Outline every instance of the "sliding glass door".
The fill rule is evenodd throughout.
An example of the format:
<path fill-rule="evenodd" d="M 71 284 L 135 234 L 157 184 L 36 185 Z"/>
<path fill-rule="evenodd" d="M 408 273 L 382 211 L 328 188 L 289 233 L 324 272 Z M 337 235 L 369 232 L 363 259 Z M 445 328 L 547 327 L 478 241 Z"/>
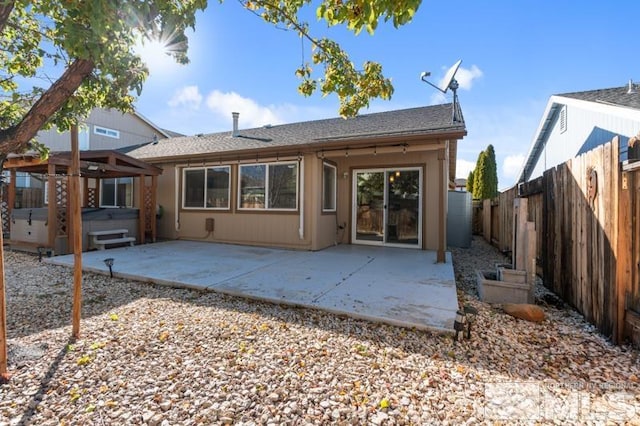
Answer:
<path fill-rule="evenodd" d="M 357 170 L 353 172 L 353 213 L 352 242 L 358 244 L 383 245 L 420 248 L 421 234 L 421 200 L 422 194 L 421 181 L 421 168 L 404 168 L 388 169 L 379 169 Z"/>

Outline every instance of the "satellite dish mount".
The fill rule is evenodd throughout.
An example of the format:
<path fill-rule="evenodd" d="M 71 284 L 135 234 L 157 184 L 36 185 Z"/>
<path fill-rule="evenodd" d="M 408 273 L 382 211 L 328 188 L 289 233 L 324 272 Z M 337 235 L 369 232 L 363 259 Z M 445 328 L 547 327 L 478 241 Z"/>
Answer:
<path fill-rule="evenodd" d="M 440 85 L 436 85 L 427 80 L 426 77 L 430 76 L 430 72 L 421 72 L 421 80 L 426 83 L 435 88 L 444 94 L 446 94 L 447 90 L 451 89 L 453 96 L 453 116 L 452 118 L 453 122 L 461 122 L 462 120 L 459 111 L 457 92 L 459 85 L 455 77 L 455 75 L 462 61 L 463 60 L 459 60 L 448 69 Z"/>

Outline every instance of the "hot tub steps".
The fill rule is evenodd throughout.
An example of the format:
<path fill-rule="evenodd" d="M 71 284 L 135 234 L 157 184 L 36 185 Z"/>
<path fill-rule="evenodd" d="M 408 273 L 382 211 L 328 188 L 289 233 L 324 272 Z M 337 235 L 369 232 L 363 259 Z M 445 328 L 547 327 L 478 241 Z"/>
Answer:
<path fill-rule="evenodd" d="M 132 247 L 135 241 L 135 237 L 128 237 L 128 229 L 118 229 L 114 230 L 92 231 L 87 233 L 90 238 L 90 245 L 94 248 L 101 250 L 105 250 L 107 245 L 124 244 L 128 243 Z M 103 237 L 112 237 L 110 238 L 101 238 Z"/>

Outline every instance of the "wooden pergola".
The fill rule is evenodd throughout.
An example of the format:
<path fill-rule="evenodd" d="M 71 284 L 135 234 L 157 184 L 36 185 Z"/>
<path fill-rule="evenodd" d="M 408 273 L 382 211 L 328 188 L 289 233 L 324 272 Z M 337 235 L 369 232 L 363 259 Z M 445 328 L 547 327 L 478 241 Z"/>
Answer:
<path fill-rule="evenodd" d="M 161 174 L 162 169 L 113 150 L 102 150 L 98 151 L 80 151 L 80 177 L 82 181 L 81 208 L 98 208 L 100 200 L 100 179 L 131 177 L 137 178 L 137 207 L 139 211 L 138 234 L 137 239 L 140 244 L 145 244 L 150 237 L 151 242 L 155 242 L 157 234 L 155 217 L 156 207 L 157 176 Z M 57 239 L 66 238 L 69 243 L 73 240 L 73 227 L 70 223 L 71 213 L 71 206 L 69 190 L 72 173 L 72 152 L 54 152 L 45 161 L 32 154 L 11 154 L 5 163 L 3 168 L 9 171 L 11 176 L 7 197 L 7 211 L 2 214 L 9 218 L 15 205 L 16 191 L 16 172 L 25 172 L 45 175 L 47 180 L 48 216 L 47 222 L 55 226 L 48 226 L 48 248 L 55 248 Z"/>

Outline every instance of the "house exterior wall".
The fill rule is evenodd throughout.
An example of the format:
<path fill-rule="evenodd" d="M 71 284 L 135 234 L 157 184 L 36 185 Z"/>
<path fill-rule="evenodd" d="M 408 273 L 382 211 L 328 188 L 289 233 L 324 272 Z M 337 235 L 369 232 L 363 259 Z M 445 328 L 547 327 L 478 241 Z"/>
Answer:
<path fill-rule="evenodd" d="M 626 155 L 626 145 L 628 138 L 637 134 L 640 130 L 640 111 L 633 112 L 629 109 L 604 105 L 594 107 L 592 103 L 570 101 L 565 104 L 566 112 L 566 130 L 562 132 L 560 122 L 560 112 L 557 113 L 544 148 L 536 162 L 531 175 L 529 179 L 534 179 L 540 176 L 545 171 L 611 140 L 614 134 L 622 136 L 621 141 L 623 156 Z"/>
<path fill-rule="evenodd" d="M 272 246 L 306 250 L 319 250 L 335 244 L 351 242 L 352 211 L 352 172 L 357 169 L 407 167 L 416 167 L 422 170 L 422 249 L 438 250 L 440 218 L 441 210 L 446 216 L 446 207 L 441 209 L 438 201 L 440 184 L 447 186 L 448 162 L 444 160 L 444 176 L 440 176 L 438 150 L 432 149 L 427 151 L 365 155 L 352 154 L 321 158 L 315 153 L 305 154 L 303 158 L 304 180 L 303 232 L 302 239 L 299 232 L 300 224 L 300 210 L 288 212 L 260 211 L 242 211 L 237 209 L 238 164 L 231 164 L 231 197 L 229 210 L 186 210 L 182 208 L 182 169 L 185 164 L 156 164 L 163 168 L 163 174 L 158 177 L 158 202 L 163 208 L 163 215 L 158 222 L 158 238 L 163 239 L 182 239 L 264 246 Z M 337 167 L 336 212 L 322 212 L 322 181 L 323 165 L 325 161 Z M 210 235 L 205 228 L 206 218 L 214 218 L 214 230 Z M 179 230 L 176 230 L 176 212 L 179 212 Z"/>
<path fill-rule="evenodd" d="M 261 211 L 242 211 L 237 209 L 237 182 L 238 164 L 231 164 L 231 194 L 229 210 L 184 210 L 181 205 L 182 168 L 175 165 L 162 164 L 163 174 L 158 177 L 158 202 L 163 208 L 163 215 L 158 222 L 158 237 L 162 239 L 182 239 L 264 246 L 273 246 L 306 250 L 311 250 L 310 225 L 306 220 L 304 226 L 304 238 L 299 237 L 299 211 L 283 212 Z M 214 231 L 209 235 L 205 228 L 205 221 L 208 217 L 214 219 Z M 312 196 L 305 196 L 305 211 L 311 210 Z M 179 229 L 176 231 L 176 210 L 179 215 Z M 305 188 L 310 189 L 313 185 L 305 178 Z M 178 204 L 175 197 L 176 178 L 178 185 Z"/>
<path fill-rule="evenodd" d="M 148 142 L 152 140 L 155 134 L 159 139 L 165 137 L 150 125 L 135 115 L 128 113 L 124 114 L 118 111 L 102 109 L 94 109 L 83 123 L 87 126 L 88 142 L 88 149 L 93 150 L 103 150 L 116 149 L 124 147 Z M 37 140 L 49 147 L 51 151 L 67 151 L 71 150 L 70 139 L 70 132 L 59 133 L 55 128 L 50 130 L 38 132 Z M 119 138 L 114 138 L 94 133 L 95 126 L 98 126 L 119 131 Z"/>

